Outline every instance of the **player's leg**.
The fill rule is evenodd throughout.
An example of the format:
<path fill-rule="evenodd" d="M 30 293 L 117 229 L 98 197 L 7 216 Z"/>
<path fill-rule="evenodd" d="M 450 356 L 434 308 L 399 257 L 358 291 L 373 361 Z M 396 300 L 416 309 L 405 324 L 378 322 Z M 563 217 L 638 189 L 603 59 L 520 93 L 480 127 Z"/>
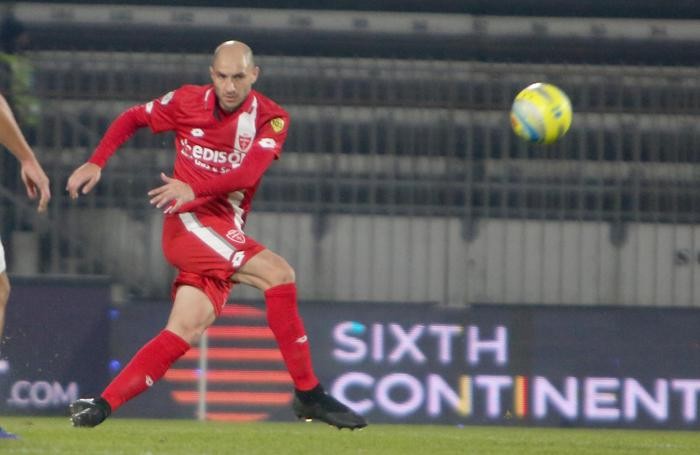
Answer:
<path fill-rule="evenodd" d="M 215 310 L 207 294 L 194 286 L 182 285 L 177 288 L 173 306 L 165 329 L 143 346 L 107 387 L 99 398 L 79 400 L 71 405 L 72 423 L 76 426 L 92 427 L 99 424 L 126 402 L 143 392 L 161 378 L 174 362 L 187 352 L 192 344 L 196 342 L 209 325 L 215 320 Z"/>
<path fill-rule="evenodd" d="M 165 328 L 140 349 L 131 360 L 105 389 L 102 396 L 110 405 L 113 412 L 124 403 L 144 391 L 161 378 L 173 363 L 183 355 L 199 338 L 204 331 L 215 319 L 214 310 L 208 298 L 204 292 L 192 286 L 180 286 L 177 290 L 170 316 Z"/>
<path fill-rule="evenodd" d="M 3 335 L 3 331 L 5 323 L 5 316 L 10 294 L 10 283 L 6 271 L 4 252 L 1 241 L 0 243 L 0 350 L 2 347 Z M 1 426 L 0 428 L 0 439 L 16 439 L 17 436 L 4 430 Z M 0 373 L 1 373 L 8 368 L 7 361 L 0 356 Z"/>
<path fill-rule="evenodd" d="M 94 426 L 100 423 L 125 402 L 141 393 L 161 377 L 174 362 L 183 355 L 213 321 L 223 305 L 232 285 L 227 279 L 233 269 L 228 260 L 223 260 L 217 251 L 204 246 L 199 231 L 211 232 L 199 223 L 195 229 L 183 223 L 183 216 L 172 216 L 165 219 L 163 230 L 163 251 L 168 262 L 180 271 L 173 285 L 173 307 L 165 329 L 143 346 L 97 399 L 82 399 L 71 404 L 72 421 L 75 426 Z M 222 278 L 203 276 L 204 272 L 218 266 L 228 267 L 227 271 L 222 271 Z M 190 215 L 184 219 L 200 223 L 194 215 Z"/>
<path fill-rule="evenodd" d="M 5 320 L 6 310 L 9 299 L 11 287 L 7 273 L 3 270 L 0 274 L 0 350 L 2 349 Z"/>
<path fill-rule="evenodd" d="M 299 418 L 320 420 L 340 428 L 361 428 L 367 425 L 365 419 L 358 415 L 324 391 L 314 373 L 308 339 L 303 323 L 298 311 L 296 286 L 294 270 L 285 259 L 269 250 L 265 249 L 246 261 L 232 277 L 233 281 L 250 285 L 264 292 L 268 324 L 276 339 L 286 365 L 295 385 L 295 395 L 293 406 L 295 412 Z"/>
<path fill-rule="evenodd" d="M 268 324 L 276 339 L 290 374 L 297 389 L 304 391 L 313 389 L 319 382 L 313 371 L 309 345 L 302 320 L 298 313 L 294 270 L 283 258 L 267 249 L 265 249 L 250 259 L 233 276 L 234 281 L 254 286 L 264 292 Z"/>
<path fill-rule="evenodd" d="M 0 274 L 0 374 L 3 374 L 9 370 L 9 363 L 3 355 L 4 341 L 4 330 L 7 306 L 8 304 L 11 288 L 9 279 L 4 269 L 4 261 L 3 259 L 0 270 L 4 270 Z M 0 437 L 2 437 L 1 433 Z"/>
<path fill-rule="evenodd" d="M 11 287 L 6 271 L 6 264 L 4 248 L 2 243 L 0 240 L 0 349 L 2 348 L 3 336 L 4 331 L 6 310 L 9 299 Z"/>

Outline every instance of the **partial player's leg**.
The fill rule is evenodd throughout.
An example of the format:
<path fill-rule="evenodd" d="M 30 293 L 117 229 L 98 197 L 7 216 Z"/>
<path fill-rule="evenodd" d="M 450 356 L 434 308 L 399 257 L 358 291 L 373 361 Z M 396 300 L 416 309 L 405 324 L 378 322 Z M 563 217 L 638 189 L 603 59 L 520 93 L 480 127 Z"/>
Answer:
<path fill-rule="evenodd" d="M 298 312 L 296 284 L 294 271 L 284 258 L 266 249 L 246 261 L 231 278 L 235 281 L 253 286 L 264 292 L 268 324 L 275 337 L 287 367 L 295 386 L 295 395 L 293 403 L 293 409 L 298 418 L 309 420 L 317 419 L 339 428 L 361 428 L 367 425 L 365 419 L 326 393 L 314 374 L 308 340 L 302 320 Z"/>
<path fill-rule="evenodd" d="M 2 347 L 3 337 L 3 333 L 5 322 L 5 316 L 10 294 L 10 283 L 6 271 L 6 266 L 5 262 L 4 249 L 0 241 L 0 350 Z M 1 427 L 0 428 L 0 439 L 17 439 L 16 435 L 8 432 Z M 9 368 L 7 361 L 2 357 L 0 351 L 0 373 L 2 373 Z"/>
<path fill-rule="evenodd" d="M 85 427 L 93 427 L 101 423 L 113 412 L 126 402 L 143 392 L 161 378 L 174 362 L 187 352 L 192 344 L 196 342 L 204 331 L 215 319 L 215 311 L 207 294 L 193 286 L 183 285 L 178 287 L 169 319 L 165 329 L 140 349 L 132 359 L 107 387 L 100 397 L 95 399 L 81 399 L 70 405 L 71 419 L 74 426 Z"/>
<path fill-rule="evenodd" d="M 0 272 L 0 350 L 2 347 L 3 337 L 4 331 L 6 310 L 9 299 L 11 289 L 9 280 L 7 275 L 5 271 Z"/>
<path fill-rule="evenodd" d="M 9 280 L 6 271 L 6 264 L 4 247 L 0 240 L 0 349 L 2 348 L 4 331 L 6 310 L 9 299 L 11 288 Z M 2 360 L 1 356 L 0 360 Z"/>

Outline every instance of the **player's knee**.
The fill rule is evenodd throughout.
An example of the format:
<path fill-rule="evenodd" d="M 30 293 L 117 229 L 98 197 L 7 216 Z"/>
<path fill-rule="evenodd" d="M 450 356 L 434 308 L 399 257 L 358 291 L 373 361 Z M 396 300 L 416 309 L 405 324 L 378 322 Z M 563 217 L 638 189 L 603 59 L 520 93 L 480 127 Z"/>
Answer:
<path fill-rule="evenodd" d="M 166 329 L 173 333 L 177 335 L 186 342 L 190 345 L 196 344 L 199 340 L 208 326 L 207 327 L 201 326 L 196 326 L 189 324 L 179 324 L 170 322 L 166 327 Z"/>
<path fill-rule="evenodd" d="M 295 270 L 286 261 L 282 259 L 275 267 L 271 274 L 270 281 L 271 281 L 270 285 L 273 286 L 295 282 Z"/>
<path fill-rule="evenodd" d="M 192 330 L 188 331 L 185 331 L 180 337 L 187 343 L 191 346 L 198 343 L 204 331 Z"/>
<path fill-rule="evenodd" d="M 173 319 L 169 320 L 166 329 L 174 333 L 191 345 L 196 344 L 206 330 L 214 321 L 215 315 L 212 313 L 211 317 L 204 320 L 191 320 Z"/>

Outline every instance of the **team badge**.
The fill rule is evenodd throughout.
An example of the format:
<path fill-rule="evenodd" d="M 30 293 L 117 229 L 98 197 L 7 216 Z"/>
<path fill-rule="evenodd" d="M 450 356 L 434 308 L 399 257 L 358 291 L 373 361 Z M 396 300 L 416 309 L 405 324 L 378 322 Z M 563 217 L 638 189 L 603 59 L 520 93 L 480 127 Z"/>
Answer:
<path fill-rule="evenodd" d="M 238 141 L 239 149 L 242 150 L 247 150 L 251 143 L 253 138 L 249 135 L 247 133 L 243 133 L 238 136 Z"/>
<path fill-rule="evenodd" d="M 271 120 L 271 126 L 273 130 L 275 133 L 279 133 L 284 128 L 285 124 L 284 120 L 282 118 L 278 117 Z"/>
<path fill-rule="evenodd" d="M 226 237 L 230 240 L 236 243 L 242 244 L 245 243 L 245 236 L 240 230 L 234 229 L 227 231 Z"/>

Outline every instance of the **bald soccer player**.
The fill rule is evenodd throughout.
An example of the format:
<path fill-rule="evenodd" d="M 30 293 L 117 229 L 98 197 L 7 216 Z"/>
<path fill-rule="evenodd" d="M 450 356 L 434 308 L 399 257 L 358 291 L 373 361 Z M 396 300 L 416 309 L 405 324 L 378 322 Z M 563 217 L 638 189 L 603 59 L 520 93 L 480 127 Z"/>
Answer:
<path fill-rule="evenodd" d="M 0 143 L 8 149 L 20 163 L 21 177 L 26 189 L 27 195 L 32 199 L 39 198 L 38 209 L 40 213 L 45 211 L 51 197 L 49 180 L 26 140 L 5 98 L 0 94 Z M 5 314 L 10 292 L 10 283 L 6 271 L 6 265 L 4 249 L 0 241 L 0 339 L 1 341 L 5 323 Z M 17 437 L 0 428 L 0 439 L 13 439 Z M 0 369 L 7 369 L 6 361 L 0 359 Z"/>
<path fill-rule="evenodd" d="M 101 172 L 110 157 L 137 129 L 148 126 L 154 132 L 175 131 L 175 162 L 172 177 L 161 173 L 162 185 L 148 192 L 150 203 L 165 213 L 162 242 L 165 258 L 179 271 L 172 287 L 173 306 L 165 328 L 141 348 L 98 398 L 80 399 L 70 405 L 73 426 L 94 428 L 127 401 L 138 395 L 162 377 L 174 362 L 185 354 L 220 314 L 234 282 L 256 287 L 264 294 L 268 324 L 274 335 L 294 384 L 293 411 L 299 418 L 320 420 L 336 427 L 354 429 L 366 426 L 366 420 L 325 392 L 314 373 L 307 336 L 298 311 L 294 270 L 285 259 L 245 234 L 243 230 L 252 200 L 264 173 L 275 159 L 280 157 L 289 126 L 289 114 L 273 101 L 251 88 L 260 74 L 251 49 L 240 41 L 226 41 L 216 48 L 209 71 L 212 83 L 204 86 L 186 85 L 145 104 L 135 106 L 122 113 L 110 126 L 88 162 L 77 168 L 69 178 L 66 189 L 72 198 L 89 193 L 100 180 Z"/>

